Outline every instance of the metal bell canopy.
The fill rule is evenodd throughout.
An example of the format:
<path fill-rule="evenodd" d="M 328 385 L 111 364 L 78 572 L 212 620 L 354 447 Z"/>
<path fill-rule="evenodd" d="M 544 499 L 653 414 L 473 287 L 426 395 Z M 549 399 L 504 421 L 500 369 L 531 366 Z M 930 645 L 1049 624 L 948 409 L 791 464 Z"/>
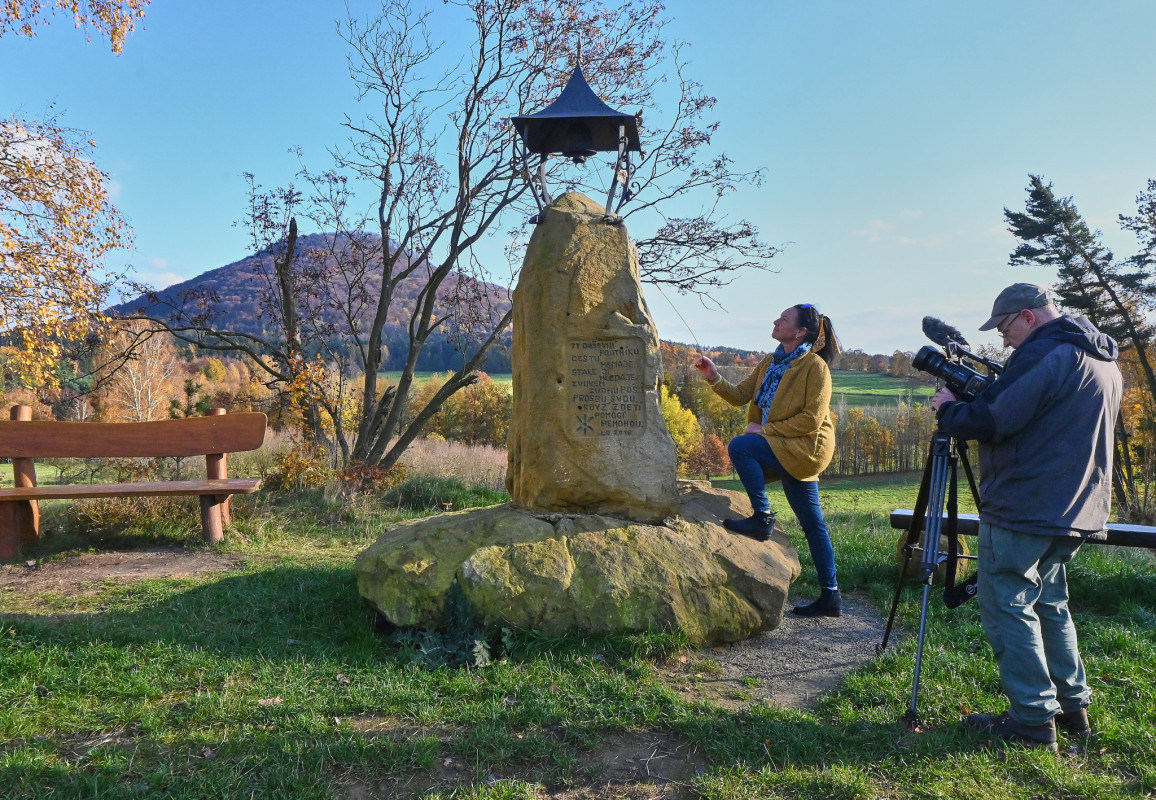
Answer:
<path fill-rule="evenodd" d="M 599 99 L 588 84 L 580 66 L 574 69 L 567 84 L 557 99 L 545 108 L 532 114 L 512 117 L 511 121 L 519 137 L 520 153 L 527 176 L 532 175 L 529 165 L 530 153 L 539 155 L 538 176 L 529 178 L 529 182 L 540 212 L 551 200 L 545 185 L 545 162 L 550 154 L 559 154 L 580 165 L 597 152 L 617 152 L 614 174 L 606 205 L 606 213 L 609 217 L 618 183 L 623 184 L 623 192 L 614 213 L 632 196 L 628 183 L 633 172 L 630 152 L 641 152 L 638 124 L 634 115 L 615 110 Z"/>

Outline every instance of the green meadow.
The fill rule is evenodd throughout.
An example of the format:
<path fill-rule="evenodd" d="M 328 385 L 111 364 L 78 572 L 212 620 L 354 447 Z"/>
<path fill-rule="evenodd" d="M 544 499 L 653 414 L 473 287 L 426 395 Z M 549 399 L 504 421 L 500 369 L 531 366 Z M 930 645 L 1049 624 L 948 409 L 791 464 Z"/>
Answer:
<path fill-rule="evenodd" d="M 901 721 L 911 689 L 919 587 L 908 587 L 901 598 L 899 642 L 805 711 L 753 703 L 736 710 L 684 699 L 665 679 L 664 666 L 677 661 L 684 644 L 674 635 L 548 637 L 525 631 L 489 631 L 493 660 L 487 667 L 440 666 L 431 639 L 405 632 L 380 632 L 358 595 L 352 570 L 354 557 L 394 522 L 428 512 L 429 498 L 455 492 L 455 508 L 500 501 L 502 496 L 444 483 L 379 499 L 315 492 L 235 498 L 235 526 L 223 545 L 209 549 L 199 542 L 194 504 L 138 506 L 129 514 L 107 506 L 62 505 L 46 511 L 44 550 L 31 556 L 44 571 L 88 551 L 165 546 L 213 560 L 218 569 L 177 578 L 113 579 L 94 574 L 76 583 L 17 588 L 26 565 L 0 570 L 0 792 L 4 798 L 386 798 L 709 798 L 713 800 L 760 798 L 1122 798 L 1156 793 L 1156 575 L 1149 551 L 1088 546 L 1071 564 L 1072 604 L 1093 689 L 1095 738 L 1087 743 L 1063 741 L 1060 755 L 994 744 L 964 730 L 959 720 L 968 710 L 1002 710 L 1004 702 L 973 603 L 951 612 L 936 601 L 931 610 L 920 700 L 923 732 L 909 732 Z M 889 510 L 914 503 L 916 475 L 861 481 L 825 481 L 821 487 L 845 591 L 885 613 L 894 587 L 896 532 L 887 527 Z M 607 742 L 647 744 L 656 740 L 693 755 L 693 768 L 677 784 L 605 787 Z M 801 534 L 791 519 L 786 527 L 801 552 L 801 597 L 815 581 Z"/>
<path fill-rule="evenodd" d="M 838 404 L 842 400 L 849 406 L 868 406 L 891 405 L 913 399 L 917 402 L 925 402 L 936 392 L 933 385 L 917 380 L 870 373 L 839 370 L 832 370 L 833 387 L 832 404 Z"/>

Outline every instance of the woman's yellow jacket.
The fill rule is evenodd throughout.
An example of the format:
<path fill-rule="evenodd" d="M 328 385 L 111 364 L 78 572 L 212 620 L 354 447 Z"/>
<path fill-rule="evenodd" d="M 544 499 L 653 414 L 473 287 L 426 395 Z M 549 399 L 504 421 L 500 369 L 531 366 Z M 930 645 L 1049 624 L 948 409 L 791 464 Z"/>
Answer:
<path fill-rule="evenodd" d="M 815 481 L 832 460 L 835 444 L 835 425 L 830 409 L 832 379 L 826 363 L 815 352 L 808 352 L 796 360 L 784 373 L 776 390 L 762 435 L 767 439 L 772 451 L 790 475 L 798 480 Z M 748 422 L 762 423 L 762 412 L 753 401 L 773 357 L 767 355 L 743 381 L 736 385 L 721 378 L 710 387 L 733 407 L 749 403 Z M 769 481 L 778 479 L 778 475 L 765 470 Z"/>

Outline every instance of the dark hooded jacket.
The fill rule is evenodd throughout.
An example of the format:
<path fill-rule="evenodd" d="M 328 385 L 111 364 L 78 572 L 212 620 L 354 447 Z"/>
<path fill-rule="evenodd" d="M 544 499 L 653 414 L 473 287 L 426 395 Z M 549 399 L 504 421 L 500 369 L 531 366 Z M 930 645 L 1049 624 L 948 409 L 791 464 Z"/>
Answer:
<path fill-rule="evenodd" d="M 1104 534 L 1110 512 L 1114 429 L 1121 402 L 1122 380 L 1116 361 L 1118 353 L 1116 342 L 1083 317 L 1063 316 L 1032 331 L 1007 361 L 1003 374 L 973 401 L 945 403 L 939 410 L 940 429 L 961 440 L 979 440 L 981 520 L 1000 527 L 1031 534 L 1093 536 Z"/>

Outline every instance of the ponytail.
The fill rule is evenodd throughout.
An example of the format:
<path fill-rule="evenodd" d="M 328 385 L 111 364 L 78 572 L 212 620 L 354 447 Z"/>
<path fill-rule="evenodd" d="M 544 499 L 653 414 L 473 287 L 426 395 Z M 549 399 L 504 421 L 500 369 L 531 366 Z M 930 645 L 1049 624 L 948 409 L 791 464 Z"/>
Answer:
<path fill-rule="evenodd" d="M 819 313 L 816 307 L 810 304 L 800 304 L 795 306 L 798 312 L 799 323 L 807 332 L 804 341 L 812 345 L 812 351 L 817 353 L 829 366 L 842 350 L 830 319 L 826 316 Z"/>

